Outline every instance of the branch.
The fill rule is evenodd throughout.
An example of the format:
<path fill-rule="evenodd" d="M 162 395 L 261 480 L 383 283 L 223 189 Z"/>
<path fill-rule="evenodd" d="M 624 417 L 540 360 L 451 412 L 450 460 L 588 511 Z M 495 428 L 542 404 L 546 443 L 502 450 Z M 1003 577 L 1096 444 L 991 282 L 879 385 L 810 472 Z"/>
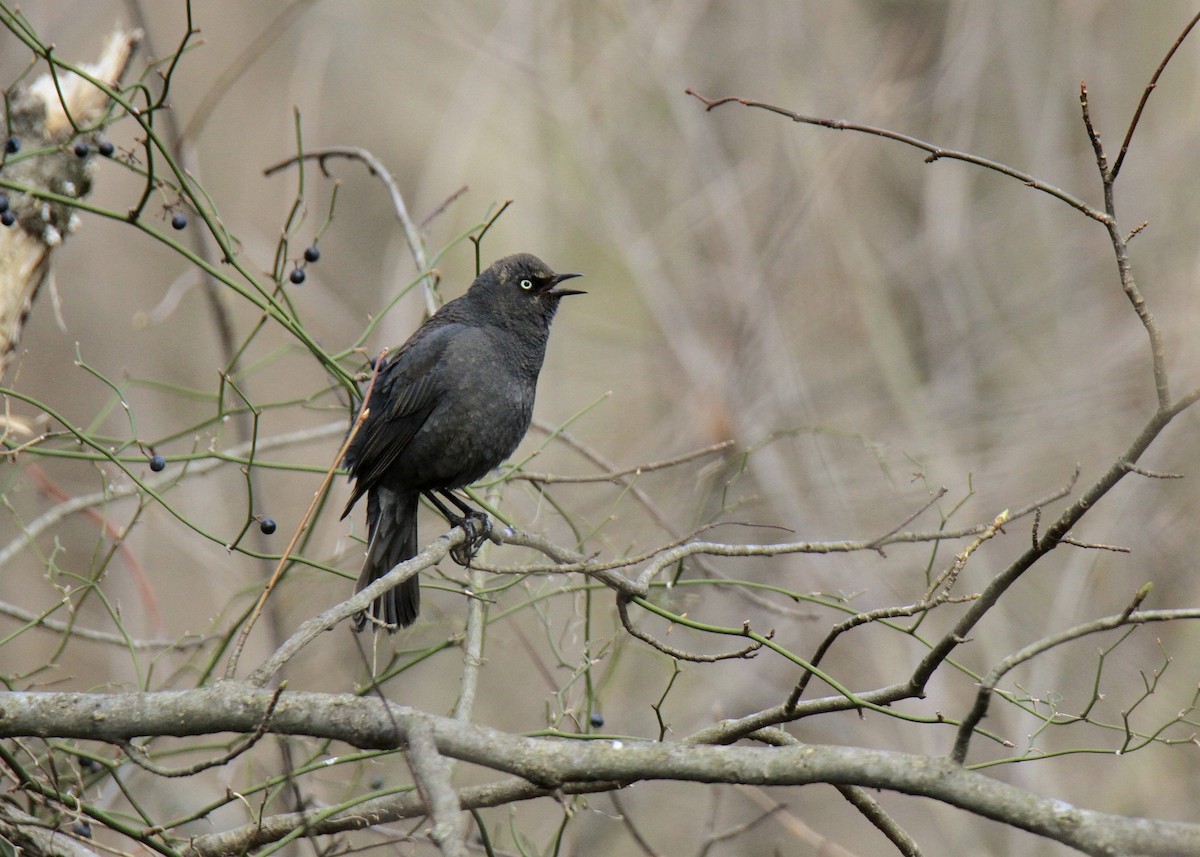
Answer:
<path fill-rule="evenodd" d="M 1131 853 L 1161 855 L 1200 852 L 1200 825 L 1131 818 L 1072 807 L 968 770 L 946 759 L 853 747 L 801 745 L 780 747 L 702 746 L 639 740 L 583 741 L 524 737 L 431 715 L 369 697 L 307 693 L 282 693 L 268 726 L 276 734 L 332 738 L 359 747 L 390 748 L 405 745 L 416 730 L 427 729 L 439 754 L 521 777 L 543 789 L 656 780 L 784 786 L 817 784 L 854 785 L 928 797 L 1054 840 L 1090 854 Z M 228 682 L 198 690 L 126 694 L 46 693 L 0 693 L 0 737 L 59 737 L 119 742 L 146 735 L 192 736 L 226 732 L 252 732 L 262 723 L 273 694 L 238 683 Z"/>
<path fill-rule="evenodd" d="M 434 822 L 430 837 L 446 857 L 466 857 L 467 851 L 462 829 L 460 804 L 451 782 L 451 767 L 438 751 L 430 725 L 419 721 L 413 724 L 409 731 L 409 765 L 424 801 Z"/>
<path fill-rule="evenodd" d="M 1090 218 L 1106 224 L 1111 221 L 1110 216 L 1103 211 L 1064 191 L 1031 175 L 999 162 L 966 152 L 949 149 L 906 135 L 886 129 L 835 119 L 807 116 L 768 103 L 737 97 L 710 99 L 687 87 L 684 92 L 702 102 L 707 112 L 725 104 L 734 103 L 775 113 L 790 119 L 794 122 L 814 125 L 836 130 L 849 130 L 890 139 L 929 153 L 924 162 L 931 163 L 941 159 L 954 159 L 985 168 L 1013 178 L 1027 186 L 1043 192 L 1066 203 Z"/>
<path fill-rule="evenodd" d="M 1121 613 L 1070 628 L 1032 643 L 1008 656 L 993 668 L 981 682 L 974 705 L 959 727 L 951 757 L 956 762 L 964 764 L 973 732 L 987 712 L 992 694 L 1001 679 L 1014 668 L 1058 646 L 1090 635 L 1128 626 L 1171 621 L 1200 619 L 1200 608 L 1145 611 L 1137 611 L 1136 607 L 1150 590 L 1148 586 L 1140 590 L 1130 607 Z"/>
<path fill-rule="evenodd" d="M 667 645 L 635 627 L 628 614 L 628 599 L 624 596 L 618 596 L 617 607 L 620 620 L 626 631 L 636 638 L 669 656 L 678 660 L 701 663 L 709 663 L 731 659 L 749 659 L 754 657 L 764 644 L 756 641 L 738 650 L 714 655 L 709 655 L 693 653 Z M 748 621 L 744 627 L 749 631 Z M 768 637 L 773 636 L 773 631 Z"/>
<path fill-rule="evenodd" d="M 437 539 L 411 559 L 397 565 L 385 575 L 357 592 L 349 599 L 307 620 L 265 661 L 246 679 L 249 685 L 262 688 L 293 657 L 309 644 L 344 620 L 370 608 L 373 601 L 421 571 L 432 567 L 447 556 L 452 548 L 465 541 L 466 535 L 462 528 L 456 527 L 445 535 Z"/>
<path fill-rule="evenodd" d="M 857 614 L 833 627 L 822 642 L 810 660 L 812 666 L 817 667 L 838 637 L 861 625 L 876 621 L 926 613 L 944 603 L 973 600 L 975 596 L 950 597 L 950 592 L 972 553 L 997 532 L 1003 532 L 1002 527 L 1010 518 L 1010 513 L 1006 510 L 997 516 L 987 530 L 957 555 L 949 567 L 939 575 L 920 600 L 910 605 L 882 608 Z M 812 677 L 813 672 L 804 672 L 784 706 L 786 710 L 794 709 Z"/>
<path fill-rule="evenodd" d="M 734 440 L 725 440 L 700 449 L 669 458 L 644 464 L 598 474 L 574 476 L 560 475 L 519 470 L 510 474 L 509 479 L 530 481 L 545 484 L 573 483 L 618 482 L 623 476 L 639 476 L 646 473 L 679 465 L 703 457 L 723 452 L 735 444 Z"/>
<path fill-rule="evenodd" d="M 191 837 L 182 857 L 228 857 L 232 854 L 245 854 L 256 848 L 294 835 L 299 828 L 305 830 L 309 836 L 325 835 L 363 829 L 395 821 L 428 815 L 428 810 L 420 794 L 414 791 L 366 800 L 355 805 L 353 810 L 332 816 L 323 810 L 314 809 L 265 817 L 246 825 L 223 832 Z M 620 788 L 622 784 L 613 782 L 573 783 L 556 790 L 541 788 L 520 777 L 512 777 L 484 785 L 464 787 L 458 790 L 458 801 L 463 810 L 472 810 L 503 806 L 540 797 L 597 793 Z"/>
<path fill-rule="evenodd" d="M 1121 286 L 1148 335 L 1151 352 L 1154 379 L 1159 409 L 1164 410 L 1170 406 L 1170 397 L 1162 334 L 1135 280 L 1128 252 L 1127 240 L 1117 222 L 1115 208 L 1115 171 L 1109 171 L 1102 142 L 1093 125 L 1091 118 L 1086 83 L 1080 82 L 1080 101 L 1083 122 L 1094 152 L 1104 194 L 1104 203 L 1108 218 L 1105 223 L 1115 254 Z"/>
<path fill-rule="evenodd" d="M 1065 510 L 1025 552 L 993 579 L 950 631 L 925 656 L 914 671 L 909 683 L 913 694 L 919 696 L 935 671 L 970 634 L 978 622 L 987 615 L 1007 590 L 1035 563 L 1060 544 L 1079 520 L 1129 473 L 1130 469 L 1175 416 L 1200 399 L 1200 387 L 1168 407 L 1159 409 L 1142 429 L 1129 447 L 1108 470 Z"/>
<path fill-rule="evenodd" d="M 1144 109 L 1152 92 L 1156 89 L 1160 77 L 1176 52 L 1195 26 L 1200 20 L 1200 13 L 1197 13 L 1187 24 L 1171 46 L 1155 71 L 1143 92 L 1127 131 L 1117 158 L 1108 176 L 1108 180 L 1115 180 L 1119 172 L 1130 145 L 1134 133 L 1138 125 Z"/>

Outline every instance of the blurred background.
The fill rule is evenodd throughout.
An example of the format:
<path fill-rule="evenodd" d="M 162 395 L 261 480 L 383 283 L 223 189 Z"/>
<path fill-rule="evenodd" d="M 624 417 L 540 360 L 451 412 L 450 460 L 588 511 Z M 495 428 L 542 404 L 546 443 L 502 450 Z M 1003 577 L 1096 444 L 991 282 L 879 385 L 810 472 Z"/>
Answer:
<path fill-rule="evenodd" d="M 556 321 L 536 409 L 614 465 L 635 466 L 732 438 L 736 452 L 640 478 L 659 520 L 615 484 L 565 486 L 544 499 L 522 481 L 505 488 L 505 508 L 518 525 L 574 545 L 557 503 L 602 556 L 641 552 L 711 519 L 739 522 L 706 536 L 731 541 L 870 539 L 899 525 L 943 485 L 947 496 L 908 526 L 916 531 L 983 523 L 1063 488 L 1078 465 L 1087 486 L 1129 445 L 1155 408 L 1147 338 L 1121 290 L 1105 229 L 1064 204 L 1002 176 L 873 137 L 812 127 L 732 104 L 709 112 L 683 89 L 763 100 L 801 113 L 864 122 L 1005 162 L 1100 206 L 1100 181 L 1078 109 L 1081 79 L 1112 161 L 1146 82 L 1195 10 L 1186 3 L 755 2 L 234 2 L 207 0 L 193 10 L 200 35 L 174 73 L 169 100 L 192 167 L 252 270 L 268 274 L 298 187 L 296 170 L 264 178 L 263 169 L 296 153 L 298 116 L 304 147 L 364 146 L 391 169 L 415 221 L 424 221 L 446 299 L 462 294 L 476 271 L 472 244 L 455 239 L 513 200 L 483 240 L 482 263 L 522 250 L 584 275 L 588 295 L 565 303 Z M 103 434 L 135 436 L 169 458 L 239 444 L 242 422 L 210 425 L 223 355 L 211 301 L 185 259 L 119 222 L 85 215 L 56 260 L 5 382 Z M 1016 748 L 976 742 L 971 762 L 1022 755 L 1032 760 L 991 769 L 993 775 L 1089 809 L 1194 822 L 1200 791 L 1188 722 L 1166 733 L 1184 743 L 1120 755 L 1123 711 L 1137 730 L 1151 732 L 1194 703 L 1200 632 L 1177 624 L 1138 630 L 1098 666 L 1115 635 L 1078 642 L 1013 672 L 1005 686 L 1043 714 L 1082 712 L 1099 680 L 1095 723 L 1043 730 L 1040 720 L 998 703 L 985 725 Z M 1085 518 L 1077 539 L 1130 548 L 1130 554 L 1062 547 L 1026 574 L 958 655 L 977 674 L 1032 640 L 1123 609 L 1143 583 L 1154 582 L 1148 608 L 1196 605 L 1197 415 L 1185 412 L 1141 462 L 1183 480 L 1128 478 Z M 226 464 L 165 489 L 164 497 L 213 538 L 199 536 L 156 503 L 143 507 L 101 587 L 133 635 L 168 638 L 223 629 L 255 598 L 273 564 L 224 549 L 254 514 L 280 522 L 271 539 L 251 527 L 244 546 L 277 554 L 299 522 L 321 473 L 264 468 L 250 500 L 241 470 Z M 1131 244 L 1134 273 L 1165 335 L 1174 394 L 1200 384 L 1196 156 L 1200 142 L 1200 41 L 1184 42 L 1143 115 L 1116 189 L 1123 230 L 1149 223 Z M 292 258 L 320 232 L 321 259 L 288 294 L 314 337 L 331 353 L 354 345 L 370 321 L 417 273 L 383 187 L 358 164 L 335 162 L 329 179 L 308 165 Z M 647 783 L 621 794 L 622 807 L 661 853 L 697 854 L 703 826 L 654 821 L 706 814 L 718 830 L 752 818 L 776 800 L 788 808 L 708 853 L 816 853 L 831 842 L 858 854 L 888 853 L 884 840 L 830 788 L 765 791 Z M 582 596 L 569 596 L 492 624 L 476 720 L 503 729 L 581 728 Z M 262 411 L 259 438 L 311 428 L 312 440 L 271 449 L 269 461 L 324 471 L 336 453 L 347 412 L 313 357 L 270 325 L 245 352 L 238 389 Z M 856 611 L 915 601 L 963 543 L 837 556 L 711 561 L 718 574 L 846 598 Z M 0 658 L 25 688 L 191 687 L 205 660 L 187 653 L 152 660 L 35 631 L 5 642 Z M 596 705 L 609 732 L 657 738 L 655 711 L 673 673 L 669 659 L 622 634 L 607 594 L 587 608 Z M 344 573 L 298 568 L 286 580 L 243 660 L 252 664 L 301 621 L 348 595 L 361 558 L 362 510 L 338 522 L 347 489 L 340 479 L 304 553 Z M 186 30 L 183 3 L 42 2 L 21 5 L 40 36 L 73 62 L 93 59 L 114 25 L 147 28 L 134 73 L 176 49 Z M 673 737 L 783 701 L 798 676 L 780 657 L 687 666 L 662 706 Z M 74 575 L 86 578 L 110 548 L 96 519 L 75 514 L 11 559 L 0 578 L 2 600 L 36 612 L 51 608 Z M 726 588 L 686 587 L 671 595 L 671 608 L 703 621 L 775 629 L 780 644 L 807 656 L 841 613 Z M 1059 855 L 1067 849 L 927 801 L 882 793 L 880 800 L 929 853 Z M 65 497 L 97 492 L 121 474 L 75 461 L 27 456 L 0 471 L 2 543 Z M 869 627 L 838 642 L 825 668 L 860 691 L 904 680 L 925 649 L 910 638 Z M 947 753 L 954 731 L 849 713 L 789 727 L 802 741 Z M 349 633 L 336 633 L 290 666 L 290 688 L 350 690 L 368 673 Z M 376 643 L 381 663 L 435 646 L 462 628 L 465 599 L 432 579 L 417 629 Z M 453 652 L 415 665 L 385 687 L 391 698 L 440 714 L 454 705 L 460 671 Z M 596 795 L 569 827 L 567 853 L 641 854 L 609 798 Z M 1026 517 L 971 558 L 960 592 L 976 592 L 1030 543 Z M 962 717 L 975 693 L 972 677 L 947 669 L 908 712 Z M 367 353 L 402 342 L 425 312 L 414 289 L 367 336 Z M 141 184 L 117 164 L 98 162 L 92 201 L 121 212 L 136 201 Z M 576 448 L 552 442 L 527 466 L 540 472 L 597 473 Z M 516 809 L 531 843 L 551 842 L 563 810 L 549 801 Z M 0 31 L 0 78 L 7 87 L 30 63 L 28 50 Z M 494 615 L 571 581 L 537 578 L 498 595 Z M 218 293 L 240 344 L 260 321 L 249 302 Z M 112 618 L 94 598 L 79 611 L 80 624 L 113 630 Z M 138 508 L 129 499 L 98 508 L 116 527 L 129 524 Z M 123 386 L 136 429 L 106 386 L 76 360 Z M 134 149 L 133 122 L 108 130 L 119 149 Z M 344 785 L 334 773 L 310 787 L 331 801 Z M 235 806 L 212 814 L 217 829 L 247 821 Z M 371 776 L 404 778 L 404 763 L 392 759 Z M 678 635 L 671 642 L 715 651 L 722 643 Z M 169 231 L 166 196 L 147 210 Z M 489 554 L 496 563 L 529 559 L 506 548 Z M 534 430 L 521 451 L 542 450 L 546 436 Z M 930 636 L 959 614 L 930 618 Z M 429 515 L 422 539 L 444 531 Z"/>

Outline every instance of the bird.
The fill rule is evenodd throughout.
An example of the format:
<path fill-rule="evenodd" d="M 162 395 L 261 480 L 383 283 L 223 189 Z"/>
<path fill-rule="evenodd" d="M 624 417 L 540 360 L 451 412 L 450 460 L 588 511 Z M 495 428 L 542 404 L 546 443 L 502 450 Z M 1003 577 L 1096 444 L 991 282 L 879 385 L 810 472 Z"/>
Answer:
<path fill-rule="evenodd" d="M 464 295 L 447 303 L 420 325 L 402 346 L 383 360 L 365 406 L 368 412 L 342 458 L 354 485 L 342 516 L 343 520 L 366 494 L 368 527 L 366 557 L 357 584 L 356 593 L 418 553 L 417 512 L 423 494 L 453 526 L 464 526 L 469 539 L 453 556 L 465 565 L 486 536 L 489 519 L 451 493 L 480 479 L 514 453 L 531 423 L 538 377 L 544 361 L 550 326 L 563 297 L 585 292 L 560 286 L 580 273 L 556 273 L 535 255 L 521 253 L 501 258 L 477 276 Z M 370 611 L 376 622 L 391 631 L 412 625 L 420 610 L 420 585 L 416 574 L 374 601 Z M 362 630 L 370 621 L 364 611 L 355 617 L 355 630 Z M 464 514 L 453 513 L 439 499 L 439 494 Z"/>

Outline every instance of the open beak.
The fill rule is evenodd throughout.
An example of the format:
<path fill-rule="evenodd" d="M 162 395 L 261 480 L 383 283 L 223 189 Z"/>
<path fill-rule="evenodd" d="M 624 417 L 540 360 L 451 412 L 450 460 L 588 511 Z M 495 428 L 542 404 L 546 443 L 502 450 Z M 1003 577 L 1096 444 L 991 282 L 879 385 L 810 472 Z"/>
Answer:
<path fill-rule="evenodd" d="M 582 276 L 582 274 L 576 273 L 564 273 L 555 275 L 550 288 L 544 293 L 557 297 L 580 294 L 586 294 L 582 290 L 563 288 L 558 288 L 558 285 L 564 281 Z"/>

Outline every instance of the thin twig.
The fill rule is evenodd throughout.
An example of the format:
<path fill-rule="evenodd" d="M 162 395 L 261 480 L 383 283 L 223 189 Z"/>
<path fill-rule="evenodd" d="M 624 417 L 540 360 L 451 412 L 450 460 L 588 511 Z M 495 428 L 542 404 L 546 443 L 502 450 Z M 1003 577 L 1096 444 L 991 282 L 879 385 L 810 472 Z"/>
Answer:
<path fill-rule="evenodd" d="M 1117 223 L 1115 207 L 1115 171 L 1110 172 L 1101 139 L 1095 129 L 1091 117 L 1086 82 L 1080 82 L 1080 103 L 1083 122 L 1094 151 L 1098 170 L 1102 181 L 1105 209 L 1109 218 L 1104 222 L 1113 247 L 1121 286 L 1147 333 L 1151 352 L 1153 377 L 1160 411 L 1167 409 L 1171 401 L 1162 334 L 1134 278 L 1126 241 Z"/>
<path fill-rule="evenodd" d="M 734 440 L 726 440 L 680 455 L 648 463 L 591 475 L 562 475 L 519 470 L 512 473 L 508 478 L 546 484 L 616 482 L 624 476 L 639 476 L 645 473 L 672 467 L 703 457 L 721 452 L 734 445 Z"/>
<path fill-rule="evenodd" d="M 624 806 L 617 791 L 612 791 L 609 796 L 620 819 L 642 853 L 648 857 L 662 857 L 662 853 L 653 847 L 634 823 L 631 816 Z"/>
<path fill-rule="evenodd" d="M 994 536 L 1011 517 L 1006 509 L 998 515 L 983 533 L 956 555 L 952 563 L 940 574 L 916 603 L 907 606 L 889 607 L 858 614 L 833 627 L 809 662 L 811 666 L 818 666 L 838 637 L 855 628 L 871 622 L 926 613 L 938 606 L 947 603 L 962 603 L 977 599 L 977 595 L 962 596 L 952 599 L 950 592 L 970 557 L 983 543 Z M 784 711 L 794 711 L 813 674 L 807 670 L 799 680 L 784 705 Z"/>
<path fill-rule="evenodd" d="M 921 851 L 915 840 L 885 811 L 866 789 L 857 786 L 845 785 L 835 786 L 840 794 L 853 806 L 874 826 L 884 834 L 904 857 L 921 857 Z"/>
<path fill-rule="evenodd" d="M 213 639 L 213 635 L 184 634 L 178 640 L 158 639 L 141 639 L 131 638 L 123 634 L 102 631 L 80 627 L 73 622 L 65 622 L 49 618 L 43 613 L 36 613 L 6 602 L 0 602 L 0 614 L 27 624 L 32 628 L 40 628 L 57 633 L 67 633 L 82 640 L 86 640 L 140 650 L 187 649 L 201 646 Z"/>
<path fill-rule="evenodd" d="M 1068 535 L 1061 538 L 1061 543 L 1085 549 L 1102 550 L 1121 553 L 1132 553 L 1131 549 L 1127 547 L 1121 546 L 1098 543 L 1091 543 L 1079 541 Z"/>
<path fill-rule="evenodd" d="M 1168 472 L 1153 471 L 1127 462 L 1122 462 L 1122 466 L 1129 472 L 1135 473 L 1151 479 L 1180 479 L 1185 478 L 1183 474 Z"/>
<path fill-rule="evenodd" d="M 618 595 L 617 602 L 618 613 L 623 626 L 631 635 L 674 659 L 700 663 L 711 663 L 723 660 L 753 658 L 762 647 L 763 643 L 756 641 L 745 647 L 736 651 L 713 655 L 705 655 L 692 653 L 667 645 L 635 627 L 629 617 L 627 607 L 628 599 Z M 768 638 L 774 634 L 767 634 Z"/>
<path fill-rule="evenodd" d="M 1138 125 L 1144 109 L 1152 92 L 1156 89 L 1160 77 L 1180 46 L 1200 20 L 1200 11 L 1187 24 L 1171 46 L 1155 71 L 1143 92 L 1123 141 L 1117 158 L 1108 176 L 1108 180 L 1115 180 L 1119 172 L 1131 142 L 1132 137 Z"/>
<path fill-rule="evenodd" d="M 988 169 L 1016 179 L 1026 186 L 1039 190 L 1067 204 L 1089 217 L 1102 223 L 1109 223 L 1109 215 L 1075 196 L 1033 176 L 1002 163 L 969 153 L 945 148 L 916 138 L 886 129 L 842 120 L 802 115 L 772 104 L 738 97 L 707 98 L 690 88 L 683 91 L 704 103 L 707 112 L 719 106 L 730 103 L 766 110 L 788 118 L 795 122 L 814 125 L 835 130 L 849 130 L 894 140 L 929 153 L 925 160 L 929 164 L 941 159 L 951 159 L 958 160 Z"/>
<path fill-rule="evenodd" d="M 929 499 L 926 503 L 909 515 L 891 530 L 881 536 L 875 543 L 875 549 L 883 556 L 881 544 L 886 541 L 889 537 L 893 536 L 931 507 L 946 494 L 948 489 L 943 486 L 938 489 Z"/>

